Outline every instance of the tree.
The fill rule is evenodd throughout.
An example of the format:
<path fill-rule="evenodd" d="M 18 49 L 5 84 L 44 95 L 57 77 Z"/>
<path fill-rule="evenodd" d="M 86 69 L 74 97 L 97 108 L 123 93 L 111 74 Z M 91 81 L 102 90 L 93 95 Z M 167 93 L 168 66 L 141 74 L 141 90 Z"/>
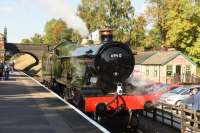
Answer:
<path fill-rule="evenodd" d="M 187 53 L 187 47 L 191 47 L 196 40 L 198 36 L 199 32 L 198 30 L 199 26 L 200 23 L 196 21 L 196 15 L 197 17 L 199 13 L 194 9 L 198 8 L 189 1 L 191 0 L 179 0 L 179 1 L 175 9 L 177 10 L 173 10 L 169 11 L 168 16 L 169 20 L 166 22 L 169 26 L 167 27 L 170 27 L 168 31 L 167 38 L 167 44 L 172 46 L 179 50 L 180 50 Z"/>
<path fill-rule="evenodd" d="M 126 42 L 124 41 L 128 41 L 127 35 L 131 34 L 132 29 L 134 22 L 134 9 L 131 5 L 131 1 L 129 0 L 109 0 L 110 6 L 108 8 L 108 13 L 110 10 L 109 21 L 110 27 L 114 29 L 114 37 L 117 39 L 115 40 Z"/>
<path fill-rule="evenodd" d="M 166 18 L 168 9 L 166 5 L 166 0 L 147 0 L 148 4 L 146 12 L 146 15 L 148 19 L 152 24 L 153 22 L 153 28 L 158 30 L 156 31 L 158 31 L 156 36 L 159 36 L 159 39 L 161 43 L 160 45 L 164 45 L 166 40 L 167 29 L 166 24 Z"/>
<path fill-rule="evenodd" d="M 198 64 L 200 64 L 200 33 L 199 36 L 197 40 L 192 47 L 188 47 L 187 49 L 189 53 L 189 54 L 193 60 L 194 61 Z"/>
<path fill-rule="evenodd" d="M 103 0 L 81 0 L 81 3 L 78 8 L 78 14 L 86 23 L 90 33 L 91 32 L 92 32 L 103 27 L 106 27 L 108 23 L 108 17 L 106 13 L 107 13 L 107 8 L 105 8 L 105 5 L 108 5 L 107 1 Z"/>
<path fill-rule="evenodd" d="M 29 39 L 27 38 L 21 40 L 21 43 L 24 44 L 43 44 L 44 43 L 43 36 L 39 34 L 35 33 L 37 34 L 33 34 L 35 35 Z"/>
<path fill-rule="evenodd" d="M 35 33 L 33 37 L 31 37 L 31 43 L 36 44 L 43 44 L 44 42 L 43 36 L 39 34 L 36 33 L 36 35 Z"/>
<path fill-rule="evenodd" d="M 134 24 L 132 28 L 132 31 L 130 37 L 130 43 L 133 44 L 134 47 L 144 47 L 145 44 L 144 44 L 146 29 L 145 29 L 147 25 L 147 24 L 146 20 L 144 16 L 140 16 L 136 18 Z"/>
<path fill-rule="evenodd" d="M 66 40 L 70 40 L 76 42 L 81 40 L 81 35 L 76 32 L 73 31 L 73 29 L 67 27 L 67 24 L 61 19 L 51 19 L 51 20 L 47 22 L 44 29 L 45 33 L 43 37 L 42 35 L 36 33 L 34 36 L 29 39 L 22 39 L 22 41 L 21 42 L 25 44 L 56 44 L 62 41 Z"/>
<path fill-rule="evenodd" d="M 177 1 L 171 0 L 146 0 L 150 3 L 147 9 L 147 13 L 146 13 L 149 19 L 153 24 L 153 28 L 158 30 L 159 31 L 157 36 L 160 35 L 160 39 L 161 45 L 173 46 L 175 48 L 181 51 L 186 54 L 193 56 L 191 51 L 192 49 L 188 47 L 194 47 L 197 49 L 200 47 L 195 46 L 198 36 L 200 33 L 200 6 L 197 6 L 199 5 L 190 1 L 192 0 L 175 0 Z"/>
<path fill-rule="evenodd" d="M 61 41 L 67 40 L 76 41 L 74 42 L 80 41 L 81 37 L 78 33 L 73 31 L 73 29 L 69 28 L 65 22 L 61 19 L 51 19 L 51 20 L 47 22 L 44 29 L 45 33 L 44 38 L 44 42 L 47 44 L 56 44 L 60 42 Z"/>
<path fill-rule="evenodd" d="M 67 26 L 65 22 L 61 19 L 53 19 L 49 21 L 45 24 L 44 32 L 45 30 L 44 41 L 44 42 L 48 44 L 52 44 L 57 43 L 61 41 L 63 36 L 64 36 L 65 33 L 66 37 L 66 38 L 70 38 L 71 37 L 68 33 L 67 35 L 68 31 Z"/>
<path fill-rule="evenodd" d="M 148 49 L 147 50 L 156 48 L 160 47 L 161 42 L 159 33 L 159 29 L 155 28 L 151 28 L 153 29 L 150 29 L 144 39 L 143 45 L 144 49 Z"/>
<path fill-rule="evenodd" d="M 134 9 L 131 5 L 131 1 L 129 0 L 82 0 L 80 5 L 79 6 L 78 10 L 78 14 L 86 23 L 90 32 L 92 32 L 98 29 L 109 27 L 113 29 L 114 33 L 113 32 L 115 40 L 122 41 L 128 41 L 129 38 L 126 36 L 130 35 L 130 34 L 134 20 L 133 15 L 134 17 Z"/>
<path fill-rule="evenodd" d="M 31 40 L 26 38 L 24 39 L 22 39 L 21 42 L 23 44 L 31 44 Z"/>

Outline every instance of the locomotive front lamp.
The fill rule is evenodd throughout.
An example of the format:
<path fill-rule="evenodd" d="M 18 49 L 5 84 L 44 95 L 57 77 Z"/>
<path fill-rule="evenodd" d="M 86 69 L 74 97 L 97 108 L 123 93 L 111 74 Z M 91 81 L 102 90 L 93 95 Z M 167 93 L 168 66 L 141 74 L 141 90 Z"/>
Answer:
<path fill-rule="evenodd" d="M 114 72 L 113 74 L 116 78 L 119 74 L 118 72 Z"/>
<path fill-rule="evenodd" d="M 123 94 L 122 84 L 120 83 L 118 83 L 117 86 L 117 95 L 122 96 Z"/>

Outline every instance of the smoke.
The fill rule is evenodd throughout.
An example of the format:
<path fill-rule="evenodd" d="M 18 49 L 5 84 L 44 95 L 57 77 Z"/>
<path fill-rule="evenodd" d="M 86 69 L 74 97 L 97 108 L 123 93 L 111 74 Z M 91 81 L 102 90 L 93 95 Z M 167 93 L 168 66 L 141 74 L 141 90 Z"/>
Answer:
<path fill-rule="evenodd" d="M 76 9 L 72 7 L 70 2 L 68 1 L 70 0 L 35 0 L 35 2 L 41 6 L 50 13 L 53 17 L 60 18 L 61 18 L 67 23 L 68 27 L 72 28 L 75 31 L 79 33 L 82 37 L 86 37 L 88 34 L 89 33 L 85 22 L 79 17 L 78 17 L 76 13 Z"/>
<path fill-rule="evenodd" d="M 136 76 L 132 74 L 130 74 L 132 75 L 128 78 L 126 82 L 132 85 L 134 89 L 130 90 L 130 94 L 132 90 L 133 95 L 134 94 L 141 93 L 147 94 L 149 93 L 158 91 L 161 86 L 161 85 L 155 82 L 148 80 L 143 80 Z"/>

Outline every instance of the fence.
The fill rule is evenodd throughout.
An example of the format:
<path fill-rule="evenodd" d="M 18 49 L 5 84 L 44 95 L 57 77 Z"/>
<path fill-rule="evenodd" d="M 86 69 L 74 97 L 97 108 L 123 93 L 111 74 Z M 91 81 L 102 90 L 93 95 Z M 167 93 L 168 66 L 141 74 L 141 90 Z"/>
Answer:
<path fill-rule="evenodd" d="M 161 123 L 172 127 L 177 129 L 181 131 L 181 133 L 200 133 L 200 112 L 195 111 L 190 109 L 186 106 L 185 105 L 181 105 L 181 107 L 178 107 L 171 105 L 163 103 L 159 103 L 157 107 L 154 111 L 149 112 L 144 110 L 142 114 L 147 117 L 151 118 L 154 120 L 161 122 Z"/>
<path fill-rule="evenodd" d="M 183 105 L 181 108 L 181 132 L 184 133 L 188 133 L 192 132 L 196 133 L 200 133 L 200 112 L 198 112 L 194 110 L 188 109 L 187 106 Z"/>
<path fill-rule="evenodd" d="M 195 75 L 190 75 L 185 74 L 181 75 L 176 75 L 168 77 L 167 76 L 166 83 L 172 84 L 170 83 L 179 83 L 177 82 L 183 83 L 198 84 L 200 83 L 200 77 Z"/>

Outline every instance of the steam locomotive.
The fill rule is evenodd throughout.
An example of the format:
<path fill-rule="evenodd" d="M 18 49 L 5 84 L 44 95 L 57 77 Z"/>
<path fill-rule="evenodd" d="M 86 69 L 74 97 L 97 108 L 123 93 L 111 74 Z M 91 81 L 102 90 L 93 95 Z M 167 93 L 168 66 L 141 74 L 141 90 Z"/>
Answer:
<path fill-rule="evenodd" d="M 138 102 L 138 98 L 130 94 L 132 88 L 131 88 L 127 82 L 127 80 L 132 73 L 134 68 L 135 62 L 134 55 L 128 45 L 118 42 L 113 42 L 112 30 L 108 29 L 100 30 L 101 39 L 101 43 L 97 45 L 89 45 L 83 46 L 67 41 L 63 42 L 43 53 L 42 63 L 43 75 L 44 82 L 52 88 L 61 96 L 75 105 L 85 112 L 89 113 L 93 113 L 97 116 L 103 116 L 109 113 L 112 114 L 116 114 L 122 112 L 129 112 L 133 110 L 141 109 L 144 105 L 134 104 Z"/>

